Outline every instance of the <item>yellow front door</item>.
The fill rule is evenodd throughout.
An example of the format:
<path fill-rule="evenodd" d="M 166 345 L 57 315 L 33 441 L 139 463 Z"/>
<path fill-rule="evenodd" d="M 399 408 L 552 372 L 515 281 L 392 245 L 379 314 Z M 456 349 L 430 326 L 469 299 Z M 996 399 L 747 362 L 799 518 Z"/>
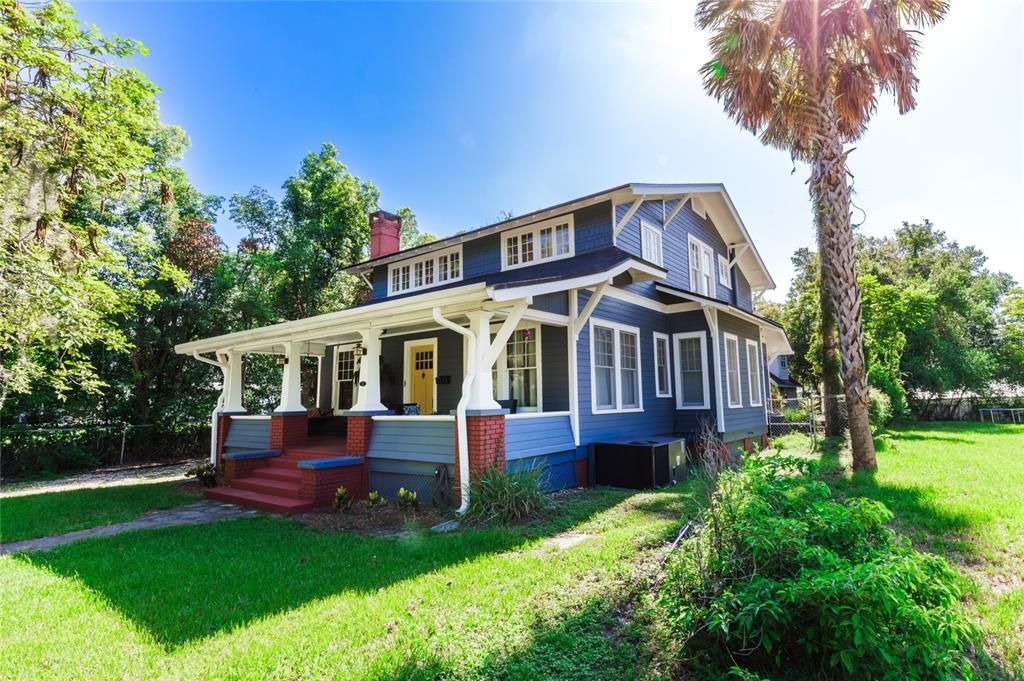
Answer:
<path fill-rule="evenodd" d="M 419 405 L 421 414 L 425 415 L 434 414 L 435 361 L 433 344 L 410 347 L 408 362 L 411 370 L 410 379 L 410 402 Z"/>

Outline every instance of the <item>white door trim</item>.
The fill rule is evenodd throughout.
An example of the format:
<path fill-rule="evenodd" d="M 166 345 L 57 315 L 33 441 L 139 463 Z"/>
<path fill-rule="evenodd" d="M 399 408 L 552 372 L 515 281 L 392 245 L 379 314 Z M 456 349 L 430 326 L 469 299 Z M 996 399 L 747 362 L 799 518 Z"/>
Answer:
<path fill-rule="evenodd" d="M 404 341 L 403 346 L 403 403 L 409 403 L 411 399 L 411 375 L 412 364 L 409 360 L 409 354 L 412 347 L 427 345 L 432 345 L 434 356 L 433 406 L 435 413 L 438 408 L 437 382 L 439 358 L 438 355 L 438 337 L 430 337 Z"/>

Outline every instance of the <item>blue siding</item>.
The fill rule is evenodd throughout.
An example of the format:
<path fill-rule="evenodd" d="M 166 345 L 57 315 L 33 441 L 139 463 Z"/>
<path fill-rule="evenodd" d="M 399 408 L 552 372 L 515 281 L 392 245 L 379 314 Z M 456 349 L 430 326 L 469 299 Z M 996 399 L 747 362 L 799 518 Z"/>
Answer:
<path fill-rule="evenodd" d="M 703 312 L 697 311 L 670 315 L 671 334 L 698 331 L 704 331 L 708 365 L 707 374 L 709 397 L 709 408 L 705 410 L 695 409 L 676 410 L 675 421 L 675 431 L 680 434 L 692 434 L 698 431 L 702 422 L 715 424 L 716 418 L 716 405 L 715 382 L 717 378 L 717 372 L 714 366 L 713 339 L 707 325 L 706 317 Z M 675 374 L 676 370 L 674 348 L 673 349 L 672 363 L 673 379 L 673 395 L 676 395 Z"/>
<path fill-rule="evenodd" d="M 542 475 L 542 484 L 547 491 L 553 491 L 576 486 L 575 461 L 575 451 L 567 451 L 509 461 L 506 468 L 511 472 L 533 469 L 540 466 L 545 469 Z"/>
<path fill-rule="evenodd" d="M 751 406 L 748 382 L 746 347 L 746 339 L 757 341 L 759 349 L 761 347 L 758 330 L 755 325 L 728 314 L 719 313 L 720 344 L 720 370 L 722 378 L 722 397 L 726 402 L 724 410 L 725 424 L 724 431 L 728 434 L 739 434 L 748 435 L 765 433 L 767 428 L 763 406 Z M 739 340 L 740 385 L 742 406 L 737 408 L 730 408 L 727 401 L 727 389 L 725 381 L 726 356 L 724 337 L 726 332 L 736 335 Z M 762 356 L 762 383 L 764 374 Z M 765 395 L 762 388 L 762 401 Z"/>
<path fill-rule="evenodd" d="M 539 310 L 556 314 L 568 315 L 568 295 L 564 292 L 558 292 L 556 293 L 546 294 L 535 297 L 531 309 Z"/>
<path fill-rule="evenodd" d="M 542 397 L 544 411 L 567 411 L 570 407 L 570 397 L 568 377 L 567 327 L 543 325 L 541 331 Z"/>
<path fill-rule="evenodd" d="M 623 413 L 592 413 L 591 400 L 590 326 L 586 325 L 580 335 L 577 348 L 578 368 L 580 436 L 581 443 L 674 433 L 675 399 L 655 396 L 653 331 L 671 333 L 667 315 L 605 296 L 598 305 L 591 318 L 595 323 L 601 319 L 638 327 L 640 334 L 639 342 L 642 383 L 643 411 Z M 579 297 L 580 310 L 586 303 L 590 294 L 582 291 Z"/>
<path fill-rule="evenodd" d="M 717 256 L 727 256 L 727 246 L 712 223 L 700 217 L 687 204 L 662 232 L 662 244 L 664 265 L 668 271 L 666 283 L 672 286 L 690 291 L 689 256 L 689 234 L 709 245 L 716 254 L 716 261 L 713 265 L 716 284 L 715 297 L 723 302 L 734 303 L 734 293 L 719 282 L 717 271 Z M 674 210 L 676 201 L 645 201 L 617 237 L 617 246 L 638 257 L 642 257 L 641 238 L 641 219 L 661 227 L 664 218 Z M 648 282 L 627 287 L 633 291 L 653 298 L 654 283 Z M 616 206 L 616 220 L 621 219 L 630 208 L 629 204 Z"/>
<path fill-rule="evenodd" d="M 455 332 L 446 329 L 392 337 L 382 339 L 381 398 L 386 407 L 397 408 L 403 401 L 405 368 L 404 345 L 405 341 L 437 337 L 438 341 L 437 355 L 435 359 L 435 377 L 448 377 L 448 382 L 437 385 L 437 400 L 434 410 L 439 414 L 446 415 L 456 407 L 461 394 L 461 385 L 463 378 L 463 337 Z"/>
<path fill-rule="evenodd" d="M 736 300 L 735 305 L 740 308 L 748 312 L 753 312 L 753 305 L 751 288 L 745 277 L 738 267 L 734 268 L 736 284 Z"/>
<path fill-rule="evenodd" d="M 569 415 L 557 416 L 545 417 L 513 418 L 506 419 L 505 425 L 506 441 L 506 460 L 511 461 L 556 452 L 571 450 L 575 448 Z"/>
<path fill-rule="evenodd" d="M 369 450 L 366 457 L 374 459 L 393 459 L 431 463 L 440 463 L 453 464 L 455 459 L 455 420 L 440 421 L 407 419 L 398 421 L 380 420 L 374 422 Z"/>
<path fill-rule="evenodd" d="M 611 201 L 594 205 L 574 212 L 575 254 L 580 254 L 613 245 L 613 232 L 611 220 Z"/>
<path fill-rule="evenodd" d="M 252 450 L 267 450 L 270 445 L 270 418 L 253 419 L 232 417 L 225 444 L 225 452 Z"/>

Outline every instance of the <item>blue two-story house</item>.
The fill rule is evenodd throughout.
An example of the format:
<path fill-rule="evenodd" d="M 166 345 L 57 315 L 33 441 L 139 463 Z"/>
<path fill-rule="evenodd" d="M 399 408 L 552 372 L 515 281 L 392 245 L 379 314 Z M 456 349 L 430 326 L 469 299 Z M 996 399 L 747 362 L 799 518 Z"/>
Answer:
<path fill-rule="evenodd" d="M 719 184 L 639 184 L 633 182 L 418 247 L 399 250 L 400 219 L 382 211 L 371 216 L 371 258 L 346 270 L 365 279 L 372 292 L 367 301 L 350 309 L 183 344 L 177 350 L 221 367 L 225 378 L 214 421 L 211 457 L 220 464 L 226 484 L 210 496 L 291 513 L 324 503 L 340 481 L 360 495 L 374 488 L 390 495 L 401 485 L 435 499 L 448 483 L 465 506 L 469 480 L 486 467 L 544 466 L 552 489 L 587 483 L 591 445 L 598 442 L 671 435 L 691 439 L 705 425 L 733 449 L 762 440 L 768 431 L 769 363 L 791 351 L 783 329 L 753 313 L 754 298 L 775 285 L 724 187 Z M 281 402 L 272 415 L 250 415 L 242 403 L 242 367 L 245 353 L 276 353 L 283 357 Z M 314 358 L 318 369 L 318 390 L 303 399 L 301 366 Z"/>

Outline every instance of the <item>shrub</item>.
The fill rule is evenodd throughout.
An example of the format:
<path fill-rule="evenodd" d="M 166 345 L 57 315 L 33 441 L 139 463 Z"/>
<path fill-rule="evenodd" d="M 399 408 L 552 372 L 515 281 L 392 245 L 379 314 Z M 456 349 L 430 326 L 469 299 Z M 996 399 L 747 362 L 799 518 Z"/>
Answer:
<path fill-rule="evenodd" d="M 794 407 L 784 408 L 782 411 L 783 420 L 788 423 L 807 423 L 811 421 L 810 406 L 801 406 L 799 407 Z"/>
<path fill-rule="evenodd" d="M 185 472 L 185 477 L 195 477 L 200 484 L 204 487 L 213 487 L 217 485 L 216 472 L 216 466 L 212 462 L 207 461 L 196 464 Z"/>
<path fill-rule="evenodd" d="M 495 467 L 487 468 L 478 478 L 471 482 L 470 497 L 470 504 L 466 514 L 468 520 L 483 523 L 508 524 L 521 522 L 544 507 L 546 501 L 543 491 L 544 481 L 543 470 L 539 467 L 508 472 Z"/>
<path fill-rule="evenodd" d="M 872 431 L 876 432 L 880 430 L 889 423 L 893 416 L 892 402 L 889 396 L 877 388 L 871 387 L 869 390 L 869 420 Z"/>
<path fill-rule="evenodd" d="M 417 494 L 415 491 L 407 490 L 403 487 L 398 490 L 396 505 L 403 513 L 409 511 L 414 511 L 419 507 L 419 503 Z"/>
<path fill-rule="evenodd" d="M 352 496 L 347 488 L 343 484 L 337 488 L 333 504 L 334 509 L 341 511 L 346 511 L 350 510 L 353 502 Z"/>
<path fill-rule="evenodd" d="M 367 497 L 363 502 L 365 509 L 370 510 L 387 505 L 387 499 L 377 491 L 375 489 L 369 493 Z"/>
<path fill-rule="evenodd" d="M 776 455 L 748 456 L 741 469 L 725 471 L 702 518 L 701 529 L 684 542 L 671 559 L 659 599 L 670 631 L 705 650 L 725 650 L 721 672 L 740 661 L 747 672 L 784 671 L 794 678 L 972 678 L 967 652 L 979 635 L 960 608 L 961 579 L 943 559 L 912 550 L 908 543 L 885 526 L 892 516 L 884 504 L 860 498 L 834 502 L 827 486 L 810 475 L 817 469 L 811 461 Z"/>

